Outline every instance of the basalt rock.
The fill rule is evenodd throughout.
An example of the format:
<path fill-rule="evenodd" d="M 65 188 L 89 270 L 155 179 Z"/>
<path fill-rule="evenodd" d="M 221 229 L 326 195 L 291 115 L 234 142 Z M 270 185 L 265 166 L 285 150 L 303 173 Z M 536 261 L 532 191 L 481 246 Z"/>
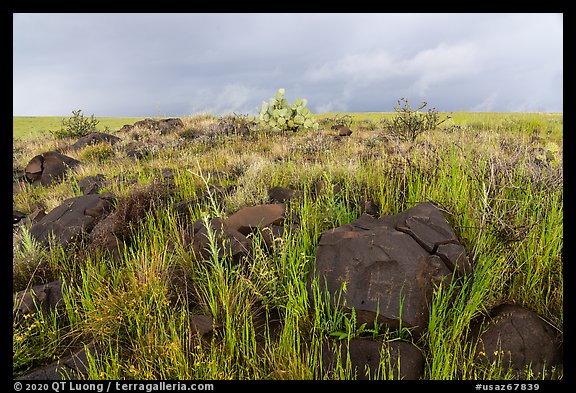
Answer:
<path fill-rule="evenodd" d="M 28 181 L 34 185 L 48 185 L 63 178 L 68 170 L 75 167 L 80 164 L 80 161 L 62 154 L 55 151 L 51 151 L 35 156 L 30 160 L 25 169 L 25 175 Z"/>
<path fill-rule="evenodd" d="M 78 181 L 78 187 L 80 191 L 81 191 L 83 195 L 92 194 L 98 194 L 99 190 L 104 186 L 104 180 L 105 178 L 103 174 L 97 174 L 97 175 L 85 177 Z"/>
<path fill-rule="evenodd" d="M 69 355 L 64 357 L 57 361 L 48 365 L 37 369 L 17 379 L 18 380 L 38 380 L 51 381 L 67 379 L 74 380 L 85 380 L 89 371 L 88 356 L 87 351 L 93 358 L 99 358 L 100 347 L 94 341 L 85 347 Z M 67 386 L 75 386 L 71 384 Z"/>
<path fill-rule="evenodd" d="M 249 255 L 252 243 L 248 236 L 255 233 L 260 233 L 267 247 L 271 247 L 275 238 L 282 236 L 284 229 L 283 225 L 286 208 L 284 204 L 269 204 L 246 207 L 241 209 L 226 219 L 214 218 L 209 221 L 210 227 L 218 246 L 219 258 L 229 254 L 236 262 L 243 256 Z M 211 259 L 209 232 L 202 220 L 198 220 L 185 228 L 184 245 L 192 247 L 195 257 L 201 259 Z"/>
<path fill-rule="evenodd" d="M 40 219 L 46 215 L 44 207 L 40 206 L 35 209 L 29 214 L 27 215 L 23 213 L 16 210 L 13 211 L 13 227 L 14 231 L 16 231 L 23 227 L 29 227 L 40 220 Z"/>
<path fill-rule="evenodd" d="M 218 257 L 222 258 L 226 255 L 230 256 L 236 261 L 248 254 L 251 248 L 251 241 L 244 234 L 240 233 L 237 229 L 230 226 L 223 220 L 219 218 L 214 218 L 209 221 L 210 228 L 214 236 L 218 250 Z M 196 258 L 202 260 L 210 259 L 211 255 L 209 233 L 202 220 L 198 220 L 193 224 L 188 226 L 185 231 L 184 238 L 184 246 L 190 246 Z"/>
<path fill-rule="evenodd" d="M 361 212 L 363 213 L 377 218 L 379 216 L 380 210 L 379 205 L 374 202 L 371 200 L 364 200 L 362 203 L 361 208 Z"/>
<path fill-rule="evenodd" d="M 285 203 L 289 201 L 294 198 L 300 197 L 303 192 L 287 188 L 275 186 L 268 190 L 268 196 L 271 203 Z"/>
<path fill-rule="evenodd" d="M 273 242 L 274 238 L 281 237 L 284 231 L 284 221 L 286 210 L 285 204 L 267 204 L 248 207 L 243 208 L 229 217 L 225 222 L 228 227 L 237 231 L 246 236 L 252 233 L 259 233 L 262 237 L 267 247 L 271 247 Z"/>
<path fill-rule="evenodd" d="M 334 304 L 344 283 L 347 289 L 341 293 L 340 303 L 349 309 L 355 308 L 358 325 L 365 323 L 371 327 L 376 318 L 382 324 L 394 329 L 400 328 L 400 317 L 403 326 L 411 328 L 417 337 L 428 327 L 429 304 L 435 285 L 443 281 L 448 283 L 453 279 L 467 274 L 472 270 L 463 246 L 459 244 L 456 236 L 440 210 L 431 203 L 423 203 L 394 216 L 385 216 L 378 219 L 365 214 L 352 223 L 325 232 L 321 235 L 316 254 L 316 262 L 309 276 L 309 293 L 312 298 L 312 281 L 317 277 L 321 290 L 328 289 Z"/>
<path fill-rule="evenodd" d="M 286 209 L 284 204 L 268 204 L 266 205 L 261 205 L 246 207 L 243 208 L 226 219 L 226 223 L 229 227 L 238 231 L 246 236 L 255 230 L 258 230 L 273 225 L 281 225 L 284 220 L 284 216 Z"/>
<path fill-rule="evenodd" d="M 72 149 L 77 150 L 93 144 L 101 143 L 106 142 L 112 145 L 121 141 L 121 138 L 115 136 L 107 133 L 99 132 L 94 132 L 82 137 L 76 142 L 71 146 Z"/>
<path fill-rule="evenodd" d="M 40 309 L 44 311 L 50 311 L 58 307 L 63 305 L 62 289 L 63 281 L 54 281 L 46 284 L 36 285 L 24 290 L 17 292 L 14 297 L 15 309 L 15 317 L 19 317 L 39 311 Z"/>
<path fill-rule="evenodd" d="M 115 197 L 108 193 L 106 194 L 92 194 L 66 199 L 62 204 L 51 211 L 34 224 L 30 230 L 30 234 L 40 243 L 44 245 L 48 245 L 50 237 L 54 237 L 59 244 L 65 247 L 78 238 L 88 234 L 93 229 L 97 222 L 114 209 Z"/>
<path fill-rule="evenodd" d="M 352 134 L 352 130 L 349 128 L 345 126 L 341 126 L 338 128 L 338 132 L 339 130 L 338 136 L 349 136 Z"/>
<path fill-rule="evenodd" d="M 166 134 L 174 130 L 185 126 L 181 119 L 177 118 L 171 118 L 156 120 L 151 119 L 147 118 L 136 122 L 132 126 L 128 125 L 124 125 L 118 132 L 127 132 L 131 131 L 135 127 L 148 129 L 154 131 L 158 131 L 162 135 Z"/>
<path fill-rule="evenodd" d="M 334 368 L 339 358 L 344 369 L 349 355 L 351 370 L 356 379 L 382 379 L 386 378 L 409 380 L 419 380 L 423 374 L 424 358 L 422 352 L 412 344 L 402 341 L 382 342 L 369 339 L 353 338 L 347 345 L 346 341 L 338 342 L 333 341 L 324 343 L 322 347 L 322 363 L 324 371 L 331 372 Z M 388 354 L 390 359 L 389 366 L 379 370 L 381 359 L 385 365 Z"/>
<path fill-rule="evenodd" d="M 531 366 L 534 375 L 546 378 L 550 376 L 551 368 L 562 363 L 561 350 L 561 343 L 556 332 L 553 327 L 534 312 L 521 306 L 509 304 L 502 304 L 492 309 L 487 317 L 475 324 L 472 329 L 474 339 L 479 338 L 475 356 L 480 363 L 486 365 L 496 362 L 499 358 L 505 368 L 510 367 L 514 375 L 519 378 L 525 378 L 526 367 Z"/>

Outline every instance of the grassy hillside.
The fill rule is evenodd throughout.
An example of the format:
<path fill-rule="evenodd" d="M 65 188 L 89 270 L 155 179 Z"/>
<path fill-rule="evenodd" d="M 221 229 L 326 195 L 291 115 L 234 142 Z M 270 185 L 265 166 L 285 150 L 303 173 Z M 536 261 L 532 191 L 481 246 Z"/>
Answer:
<path fill-rule="evenodd" d="M 451 120 L 407 143 L 388 134 L 382 120 L 393 115 L 380 113 L 316 114 L 323 131 L 274 134 L 256 126 L 246 135 L 225 132 L 226 126 L 246 119 L 200 115 L 183 118 L 184 128 L 165 135 L 140 128 L 121 135 L 122 141 L 114 145 L 105 143 L 75 151 L 67 147 L 76 140 L 57 140 L 46 134 L 33 138 L 30 133 L 52 127 L 45 119 L 18 119 L 18 134 L 31 137 L 14 141 L 13 169 L 22 170 L 33 156 L 55 148 L 83 163 L 61 183 L 36 187 L 24 184 L 14 197 L 13 208 L 29 215 L 41 204 L 47 213 L 68 198 L 80 195 L 77 184 L 84 177 L 101 173 L 108 180 L 101 192 L 110 192 L 119 199 L 119 205 L 144 210 L 143 218 L 126 226 L 131 241 L 118 262 L 105 253 L 87 253 L 85 242 L 68 249 L 37 247 L 25 229 L 14 234 L 13 291 L 60 278 L 67 283 L 63 315 L 40 312 L 13 324 L 13 375 L 17 377 L 96 340 L 106 355 L 90 359 L 89 379 L 354 379 L 344 363 L 330 373 L 320 368 L 319 348 L 329 337 L 375 337 L 381 340 L 406 340 L 421 349 L 425 357 L 423 379 L 513 379 L 501 363 L 482 365 L 474 355 L 476 343 L 466 342 L 472 322 L 497 304 L 512 303 L 525 306 L 541 315 L 562 337 L 563 315 L 563 146 L 563 114 L 513 113 L 453 113 Z M 328 307 L 313 307 L 306 291 L 306 279 L 313 264 L 320 233 L 353 221 L 361 215 L 361 202 L 368 199 L 378 203 L 382 215 L 396 214 L 428 199 L 439 203 L 474 264 L 474 274 L 458 288 L 456 283 L 438 287 L 431 300 L 430 327 L 421 338 L 412 337 L 409 331 L 355 329 L 352 314 Z M 171 207 L 182 200 L 198 199 L 187 222 L 210 217 L 228 217 L 242 207 L 268 202 L 267 190 L 276 185 L 300 190 L 303 196 L 288 207 L 299 226 L 276 240 L 271 251 L 255 238 L 251 257 L 236 265 L 226 256 L 202 262 L 194 259 L 182 240 L 184 224 Z M 210 342 L 190 335 L 190 317 L 197 314 L 210 315 L 222 328 Z M 174 300 L 171 279 L 174 271 L 182 272 L 190 286 L 190 299 Z M 330 126 L 348 114 L 353 135 L 338 140 Z M 166 169 L 172 170 L 174 185 L 167 194 L 155 187 Z M 211 186 L 232 186 L 220 202 L 204 196 Z M 280 330 L 263 332 L 256 321 L 280 317 Z M 109 119 L 107 123 L 112 131 L 137 119 Z M 137 161 L 126 152 L 139 145 L 148 153 Z M 563 370 L 552 370 L 554 379 L 563 378 Z M 315 193 L 318 182 L 325 184 L 322 194 Z"/>
<path fill-rule="evenodd" d="M 31 139 L 39 137 L 43 135 L 49 134 L 51 130 L 59 130 L 62 126 L 62 120 L 68 117 L 49 116 L 29 117 L 13 116 L 13 139 Z M 124 118 L 98 117 L 99 123 L 97 128 L 100 132 L 108 129 L 112 131 L 116 130 L 127 124 L 131 124 L 143 118 Z"/>

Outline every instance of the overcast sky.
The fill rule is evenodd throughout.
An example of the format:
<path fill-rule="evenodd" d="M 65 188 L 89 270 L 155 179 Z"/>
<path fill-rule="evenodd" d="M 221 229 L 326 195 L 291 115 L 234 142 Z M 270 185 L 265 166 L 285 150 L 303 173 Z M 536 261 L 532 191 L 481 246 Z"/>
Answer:
<path fill-rule="evenodd" d="M 13 13 L 13 116 L 69 116 L 74 108 L 99 117 L 186 116 L 202 112 L 252 114 L 281 87 L 286 88 L 286 97 L 291 102 L 296 98 L 306 98 L 313 113 L 332 111 L 393 111 L 398 99 L 405 96 L 414 107 L 423 100 L 440 111 L 563 111 L 563 14 L 357 14 L 45 14 Z"/>

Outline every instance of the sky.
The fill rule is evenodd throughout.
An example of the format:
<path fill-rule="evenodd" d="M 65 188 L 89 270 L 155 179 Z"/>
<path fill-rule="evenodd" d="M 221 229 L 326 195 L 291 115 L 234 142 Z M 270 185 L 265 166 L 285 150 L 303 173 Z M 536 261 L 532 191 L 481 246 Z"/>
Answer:
<path fill-rule="evenodd" d="M 282 87 L 290 104 L 296 98 L 305 98 L 312 113 L 336 112 L 392 112 L 400 98 L 406 97 L 413 108 L 424 102 L 440 111 L 563 112 L 563 15 L 550 13 L 491 13 L 437 14 L 397 13 L 277 14 L 255 13 L 229 14 L 154 14 L 75 13 L 55 14 L 14 13 L 13 18 L 13 116 L 70 116 L 73 110 L 81 109 L 83 114 L 99 117 L 184 117 L 200 113 L 225 114 L 257 114 L 259 108 Z"/>

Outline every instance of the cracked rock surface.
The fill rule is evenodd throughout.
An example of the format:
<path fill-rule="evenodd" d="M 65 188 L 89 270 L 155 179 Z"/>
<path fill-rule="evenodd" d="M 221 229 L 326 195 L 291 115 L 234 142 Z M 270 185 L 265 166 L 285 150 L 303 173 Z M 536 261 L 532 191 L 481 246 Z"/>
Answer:
<path fill-rule="evenodd" d="M 551 367 L 561 363 L 560 344 L 555 330 L 535 312 L 518 305 L 502 304 L 492 309 L 485 320 L 473 327 L 473 337 L 478 337 L 479 339 L 476 351 L 476 357 L 481 363 L 489 364 L 497 361 L 500 356 L 503 365 L 509 365 L 516 377 L 523 377 L 526 367 L 530 364 L 535 375 L 551 371 Z M 549 375 L 541 375 L 542 378 Z"/>
<path fill-rule="evenodd" d="M 80 161 L 62 154 L 55 151 L 50 151 L 34 157 L 30 160 L 25 169 L 25 178 L 34 185 L 48 185 L 63 178 L 68 170 L 75 167 L 80 164 Z"/>
<path fill-rule="evenodd" d="M 62 204 L 52 210 L 33 225 L 30 230 L 30 234 L 41 244 L 48 245 L 50 237 L 54 236 L 57 242 L 65 247 L 80 236 L 87 235 L 94 227 L 99 220 L 114 209 L 115 197 L 108 193 L 106 194 L 90 194 L 71 198 L 64 200 Z"/>
<path fill-rule="evenodd" d="M 98 358 L 100 349 L 98 344 L 96 342 L 92 342 L 76 352 L 64 357 L 57 361 L 46 366 L 37 369 L 17 379 L 20 380 L 41 380 L 50 381 L 67 379 L 74 380 L 79 380 L 86 379 L 89 369 L 88 356 L 87 352 L 90 352 L 91 357 Z"/>
<path fill-rule="evenodd" d="M 467 274 L 472 271 L 464 247 L 458 242 L 457 237 L 439 209 L 431 203 L 423 203 L 396 215 L 377 218 L 364 214 L 357 221 L 324 232 L 321 236 L 317 250 L 315 267 L 311 270 L 309 278 L 309 292 L 313 278 L 318 277 L 320 289 L 330 291 L 332 304 L 337 302 L 339 292 L 345 282 L 346 289 L 340 296 L 340 306 L 356 309 L 358 324 L 372 325 L 378 315 L 378 322 L 395 329 L 399 328 L 402 319 L 402 326 L 413 328 L 414 334 L 419 335 L 427 328 L 429 314 L 428 305 L 436 283 Z"/>
<path fill-rule="evenodd" d="M 357 379 L 361 380 L 378 377 L 381 372 L 396 379 L 411 380 L 418 380 L 423 376 L 424 357 L 421 351 L 411 343 L 400 341 L 383 342 L 370 339 L 353 338 L 348 343 L 344 342 L 329 341 L 322 345 L 322 364 L 325 370 L 332 371 L 339 357 L 344 366 L 348 357 L 350 361 L 350 366 Z M 380 369 L 381 358 L 386 358 L 389 353 L 391 369 Z"/>

